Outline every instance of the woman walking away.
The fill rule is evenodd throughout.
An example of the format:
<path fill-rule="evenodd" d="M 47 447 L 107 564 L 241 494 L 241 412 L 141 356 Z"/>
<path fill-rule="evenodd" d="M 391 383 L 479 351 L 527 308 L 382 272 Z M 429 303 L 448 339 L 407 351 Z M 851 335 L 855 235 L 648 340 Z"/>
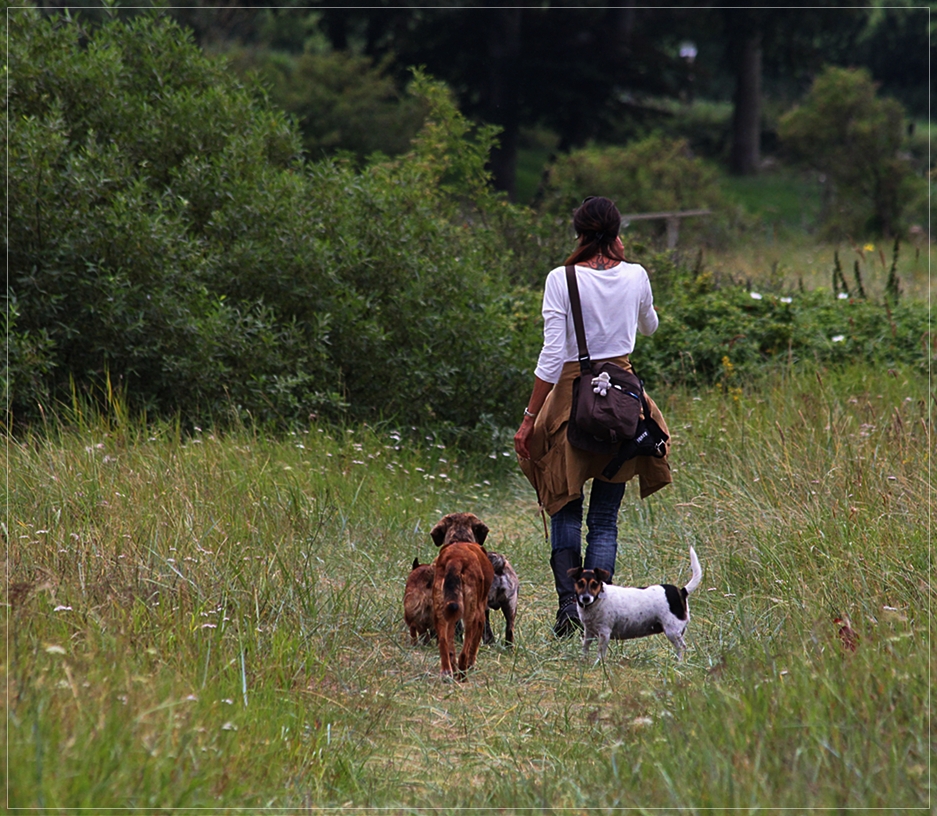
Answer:
<path fill-rule="evenodd" d="M 540 508 L 551 516 L 552 551 L 550 560 L 558 596 L 555 635 L 570 636 L 580 625 L 570 569 L 582 566 L 581 539 L 584 482 L 592 480 L 587 517 L 585 569 L 603 568 L 613 575 L 617 552 L 617 520 L 626 482 L 638 475 L 641 499 L 672 482 L 667 457 L 637 456 L 629 460 L 609 479 L 602 475 L 615 453 L 592 453 L 569 444 L 566 433 L 572 402 L 573 382 L 579 375 L 578 348 L 564 265 L 552 270 L 547 277 L 543 300 L 544 340 L 535 371 L 534 387 L 514 442 L 521 468 L 537 492 Z M 579 244 L 565 263 L 574 265 L 589 356 L 595 363 L 610 361 L 630 371 L 629 354 L 633 351 L 637 332 L 650 336 L 659 326 L 649 279 L 643 266 L 627 262 L 619 235 L 621 217 L 614 203 L 605 197 L 587 197 L 572 216 Z M 651 417 L 666 434 L 667 427 L 656 405 L 648 398 Z"/>

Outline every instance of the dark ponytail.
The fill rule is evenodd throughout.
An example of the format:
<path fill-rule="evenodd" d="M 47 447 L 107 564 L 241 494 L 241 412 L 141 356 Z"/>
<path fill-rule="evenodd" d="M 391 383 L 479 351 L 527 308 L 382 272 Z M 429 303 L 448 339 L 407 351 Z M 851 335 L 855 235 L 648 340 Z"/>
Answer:
<path fill-rule="evenodd" d="M 615 204 L 609 198 L 590 196 L 573 212 L 573 225 L 579 241 L 577 248 L 565 261 L 566 265 L 584 262 L 600 254 L 622 262 L 626 260 L 615 244 L 621 225 L 621 216 Z"/>

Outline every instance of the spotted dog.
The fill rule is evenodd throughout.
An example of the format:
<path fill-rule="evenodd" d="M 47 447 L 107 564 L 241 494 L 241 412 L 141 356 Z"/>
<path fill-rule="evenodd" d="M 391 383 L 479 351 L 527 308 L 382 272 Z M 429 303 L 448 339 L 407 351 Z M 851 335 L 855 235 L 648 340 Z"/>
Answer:
<path fill-rule="evenodd" d="M 671 641 L 677 653 L 678 660 L 682 660 L 685 649 L 684 634 L 689 621 L 688 596 L 698 587 L 702 577 L 702 570 L 695 551 L 691 545 L 690 556 L 692 575 L 690 581 L 682 589 L 670 584 L 655 585 L 644 588 L 618 586 L 607 583 L 611 576 L 606 570 L 575 568 L 568 571 L 574 582 L 579 615 L 584 627 L 583 644 L 583 655 L 587 657 L 592 640 L 598 641 L 598 661 L 605 660 L 609 639 L 634 639 L 662 633 Z"/>

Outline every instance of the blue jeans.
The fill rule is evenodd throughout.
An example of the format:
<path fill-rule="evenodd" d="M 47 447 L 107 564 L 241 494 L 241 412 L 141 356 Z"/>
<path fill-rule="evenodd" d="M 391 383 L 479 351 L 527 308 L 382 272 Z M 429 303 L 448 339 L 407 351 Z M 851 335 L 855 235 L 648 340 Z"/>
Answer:
<path fill-rule="evenodd" d="M 587 516 L 586 554 L 583 566 L 587 569 L 601 568 L 614 575 L 617 551 L 617 519 L 625 488 L 625 483 L 611 483 L 593 479 Z M 568 503 L 551 517 L 551 542 L 553 551 L 568 549 L 581 552 L 582 515 L 584 501 L 581 497 Z"/>

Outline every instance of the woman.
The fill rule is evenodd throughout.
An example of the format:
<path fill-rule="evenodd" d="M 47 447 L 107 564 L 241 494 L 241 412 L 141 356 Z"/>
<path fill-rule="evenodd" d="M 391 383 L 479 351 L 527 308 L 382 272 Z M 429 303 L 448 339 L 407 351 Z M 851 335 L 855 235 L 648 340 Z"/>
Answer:
<path fill-rule="evenodd" d="M 617 552 L 617 518 L 626 482 L 638 474 L 642 499 L 671 482 L 668 460 L 642 456 L 627 461 L 610 481 L 600 475 L 613 454 L 594 454 L 569 445 L 565 432 L 571 406 L 573 381 L 579 374 L 578 352 L 564 265 L 549 272 L 543 297 L 544 341 L 536 369 L 534 386 L 521 425 L 513 440 L 521 467 L 536 490 L 541 507 L 551 516 L 552 568 L 559 600 L 554 634 L 567 637 L 580 625 L 572 582 L 567 570 L 584 565 L 581 558 L 582 490 L 586 480 L 593 479 L 588 508 L 585 569 L 602 568 L 613 574 Z M 573 222 L 579 245 L 565 263 L 575 265 L 586 337 L 591 359 L 596 362 L 610 360 L 628 370 L 637 332 L 650 336 L 659 325 L 646 269 L 626 261 L 619 234 L 621 217 L 613 202 L 603 197 L 588 197 L 574 213 Z M 648 398 L 652 416 L 666 433 L 667 427 L 655 404 Z"/>

